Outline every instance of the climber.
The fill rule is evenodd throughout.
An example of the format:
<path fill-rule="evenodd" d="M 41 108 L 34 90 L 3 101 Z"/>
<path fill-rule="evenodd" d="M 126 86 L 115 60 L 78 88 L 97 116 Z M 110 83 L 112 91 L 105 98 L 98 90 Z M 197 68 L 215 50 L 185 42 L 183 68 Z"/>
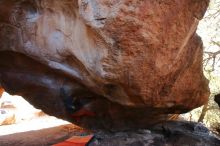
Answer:
<path fill-rule="evenodd" d="M 220 93 L 216 95 L 215 94 L 214 100 L 218 105 L 220 108 Z"/>
<path fill-rule="evenodd" d="M 83 97 L 80 98 L 76 96 L 72 95 L 68 95 L 64 88 L 61 88 L 60 91 L 60 95 L 63 99 L 65 107 L 66 107 L 66 111 L 77 121 L 78 121 L 83 117 L 91 117 L 95 116 L 95 114 L 92 110 L 91 112 L 89 105 L 90 107 L 91 99 Z"/>

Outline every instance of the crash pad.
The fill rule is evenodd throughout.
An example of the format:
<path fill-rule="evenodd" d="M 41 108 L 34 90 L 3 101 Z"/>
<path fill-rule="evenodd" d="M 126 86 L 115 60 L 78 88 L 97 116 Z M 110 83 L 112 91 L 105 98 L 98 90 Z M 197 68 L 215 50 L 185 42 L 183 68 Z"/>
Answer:
<path fill-rule="evenodd" d="M 54 146 L 86 146 L 86 144 L 87 144 L 92 140 L 93 136 L 94 135 L 89 135 L 85 136 L 74 136 L 68 139 L 63 142 L 53 145 Z"/>

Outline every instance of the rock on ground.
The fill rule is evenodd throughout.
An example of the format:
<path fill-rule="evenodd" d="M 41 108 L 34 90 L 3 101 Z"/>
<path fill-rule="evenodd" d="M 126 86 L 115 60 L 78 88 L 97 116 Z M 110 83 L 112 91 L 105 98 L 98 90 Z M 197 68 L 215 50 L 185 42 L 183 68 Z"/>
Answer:
<path fill-rule="evenodd" d="M 201 123 L 179 122 L 174 121 L 170 121 L 170 122 L 163 123 L 155 126 L 148 130 L 140 130 L 132 131 L 116 132 L 118 133 L 112 132 L 107 133 L 105 132 L 101 132 L 96 134 L 94 139 L 93 140 L 88 146 L 220 146 L 220 137 L 218 137 L 214 135 L 205 127 Z"/>

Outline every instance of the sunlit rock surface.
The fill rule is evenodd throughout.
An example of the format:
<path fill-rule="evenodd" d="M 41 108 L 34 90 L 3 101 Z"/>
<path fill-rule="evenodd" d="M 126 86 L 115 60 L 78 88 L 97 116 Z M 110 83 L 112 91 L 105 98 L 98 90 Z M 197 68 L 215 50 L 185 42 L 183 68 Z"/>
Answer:
<path fill-rule="evenodd" d="M 203 16 L 208 5 L 208 0 L 110 0 L 37 0 L 0 0 L 0 85 L 9 93 L 23 96 L 35 106 L 49 114 L 72 122 L 88 128 L 115 129 L 144 128 L 168 119 L 173 114 L 184 113 L 205 103 L 209 95 L 207 81 L 202 74 L 202 42 L 195 32 L 199 21 Z"/>

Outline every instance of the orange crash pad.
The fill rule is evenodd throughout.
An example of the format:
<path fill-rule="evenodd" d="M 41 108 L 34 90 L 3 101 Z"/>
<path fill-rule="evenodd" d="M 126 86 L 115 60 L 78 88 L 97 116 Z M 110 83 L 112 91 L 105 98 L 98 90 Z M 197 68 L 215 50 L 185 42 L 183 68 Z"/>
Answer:
<path fill-rule="evenodd" d="M 91 139 L 92 141 L 93 135 L 88 135 L 86 136 L 74 136 L 70 138 L 63 142 L 53 145 L 54 146 L 86 146 L 87 142 L 88 144 Z"/>

